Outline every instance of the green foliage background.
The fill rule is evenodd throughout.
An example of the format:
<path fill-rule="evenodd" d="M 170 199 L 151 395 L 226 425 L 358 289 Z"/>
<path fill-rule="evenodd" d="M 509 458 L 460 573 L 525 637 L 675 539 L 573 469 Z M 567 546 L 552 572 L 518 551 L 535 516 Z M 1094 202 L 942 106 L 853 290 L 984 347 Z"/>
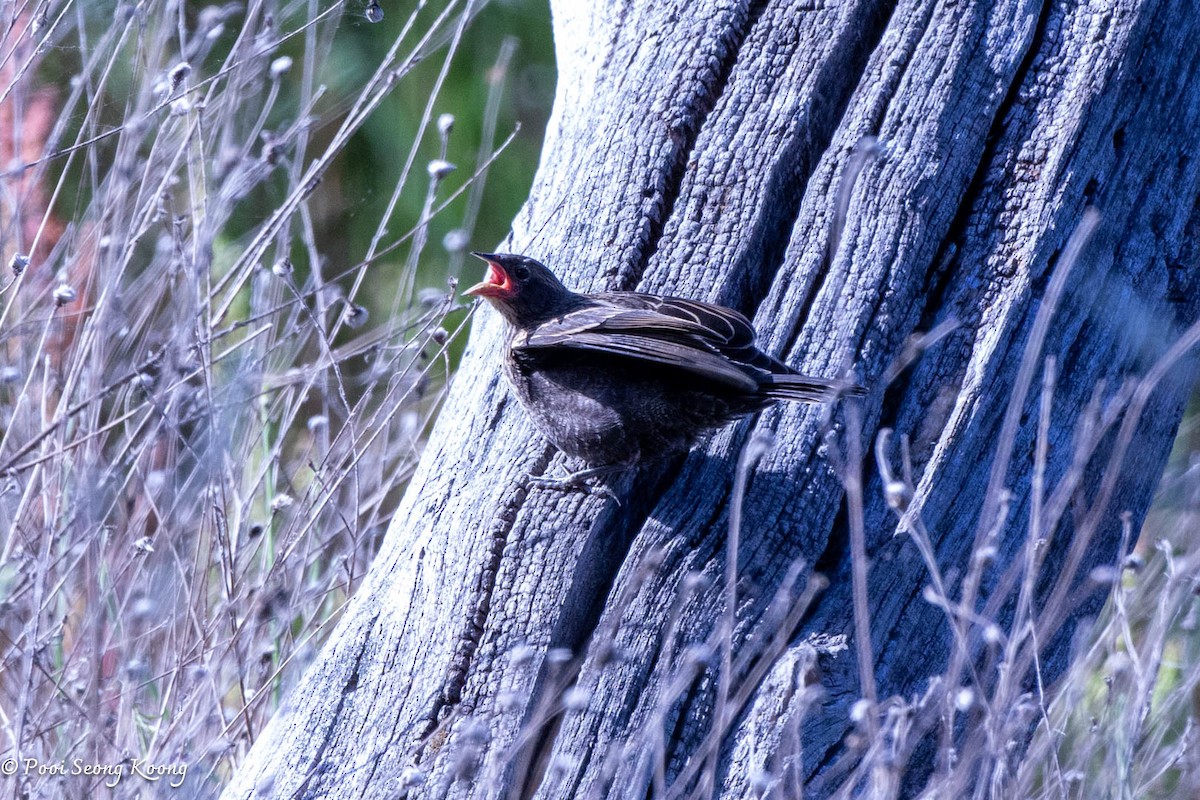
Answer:
<path fill-rule="evenodd" d="M 449 113 L 456 119 L 449 143 L 448 160 L 458 166 L 454 178 L 463 180 L 473 170 L 484 121 L 484 110 L 495 65 L 506 37 L 516 39 L 516 49 L 506 76 L 496 128 L 499 143 L 519 124 L 517 138 L 489 169 L 478 224 L 470 240 L 470 249 L 491 249 L 507 234 L 510 222 L 526 198 L 535 171 L 554 92 L 555 72 L 549 9 L 546 0 L 498 0 L 485 5 L 467 28 L 443 87 L 433 103 L 433 116 Z M 320 208 L 329 226 L 325 238 L 327 252 L 355 261 L 361 258 L 386 207 L 392 185 L 417 134 L 420 120 L 442 62 L 438 51 L 401 83 L 341 155 L 337 172 L 320 193 Z M 362 83 L 398 33 L 408 9 L 397 8 L 392 14 L 387 3 L 385 20 L 375 25 L 367 21 L 356 1 L 337 32 L 336 59 L 324 69 L 332 97 L 344 97 Z M 466 202 L 464 194 L 431 223 L 431 246 L 421 264 L 418 282 L 442 285 L 447 267 L 442 238 L 461 222 Z M 413 180 L 393 216 L 392 233 L 400 233 L 419 218 L 424 197 L 424 180 Z M 391 285 L 400 271 L 383 264 L 374 271 L 368 298 L 391 297 Z M 422 140 L 416 167 L 422 179 L 426 162 L 439 156 L 438 135 L 432 125 Z M 477 265 L 467 261 L 467 278 L 474 282 Z"/>

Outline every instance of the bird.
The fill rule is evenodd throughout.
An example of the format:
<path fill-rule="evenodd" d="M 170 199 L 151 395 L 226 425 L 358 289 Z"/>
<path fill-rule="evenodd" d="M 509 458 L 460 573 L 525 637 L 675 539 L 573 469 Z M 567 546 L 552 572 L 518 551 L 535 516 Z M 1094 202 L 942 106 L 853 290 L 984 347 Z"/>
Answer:
<path fill-rule="evenodd" d="M 507 323 L 503 369 L 515 395 L 540 433 L 562 452 L 585 465 L 561 480 L 532 477 L 536 485 L 561 489 L 587 489 L 585 481 L 687 452 L 707 433 L 782 400 L 816 404 L 866 393 L 854 382 L 805 376 L 756 347 L 756 332 L 750 321 L 736 310 L 699 300 L 629 291 L 611 291 L 587 294 L 571 291 L 543 262 L 518 254 L 472 252 L 488 264 L 484 279 L 463 292 L 491 303 Z"/>

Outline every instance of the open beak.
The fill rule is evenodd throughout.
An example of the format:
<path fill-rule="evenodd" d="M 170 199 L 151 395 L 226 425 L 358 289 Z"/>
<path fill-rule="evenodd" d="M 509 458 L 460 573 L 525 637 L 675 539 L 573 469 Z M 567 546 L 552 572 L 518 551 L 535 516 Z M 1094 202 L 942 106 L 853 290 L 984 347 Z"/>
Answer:
<path fill-rule="evenodd" d="M 471 254 L 483 260 L 488 264 L 488 270 L 484 280 L 464 290 L 463 294 L 484 297 L 504 297 L 511 293 L 513 288 L 510 278 L 498 260 L 499 256 L 492 254 L 475 252 Z"/>

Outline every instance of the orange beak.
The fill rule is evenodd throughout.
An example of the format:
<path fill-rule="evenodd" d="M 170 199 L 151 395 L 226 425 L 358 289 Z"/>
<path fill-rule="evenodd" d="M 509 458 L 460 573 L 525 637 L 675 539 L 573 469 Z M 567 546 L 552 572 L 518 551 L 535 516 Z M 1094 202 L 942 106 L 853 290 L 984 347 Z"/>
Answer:
<path fill-rule="evenodd" d="M 486 297 L 505 297 L 512 293 L 513 287 L 509 276 L 493 254 L 473 252 L 473 255 L 487 262 L 488 270 L 483 281 L 468 288 L 463 293 L 467 295 Z"/>

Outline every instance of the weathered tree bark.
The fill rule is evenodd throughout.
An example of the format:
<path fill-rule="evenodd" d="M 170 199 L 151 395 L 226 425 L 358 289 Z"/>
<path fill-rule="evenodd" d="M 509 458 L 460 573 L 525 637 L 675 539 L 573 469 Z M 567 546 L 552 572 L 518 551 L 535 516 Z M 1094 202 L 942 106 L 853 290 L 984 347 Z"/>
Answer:
<path fill-rule="evenodd" d="M 850 707 L 864 695 L 855 653 L 849 516 L 836 463 L 852 438 L 868 456 L 878 428 L 910 438 L 917 490 L 915 500 L 952 598 L 960 597 L 980 530 L 993 553 L 973 609 L 1003 624 L 1013 614 L 1014 568 L 1023 569 L 1045 356 L 1056 357 L 1046 454 L 1046 504 L 1064 500 L 1071 510 L 1056 531 L 1046 530 L 1040 600 L 1065 620 L 1040 638 L 1043 675 L 1052 678 L 1068 660 L 1073 620 L 1096 605 L 1084 577 L 1091 565 L 1116 562 L 1122 511 L 1140 523 L 1179 421 L 1195 364 L 1187 358 L 1150 395 L 1120 468 L 1107 465 L 1121 437 L 1102 437 L 1095 454 L 1077 470 L 1073 459 L 1086 435 L 1077 423 L 1093 397 L 1115 409 L 1123 382 L 1145 375 L 1200 311 L 1194 236 L 1200 168 L 1193 152 L 1200 127 L 1200 12 L 1190 0 L 904 2 L 656 0 L 656 2 L 555 2 L 559 71 L 556 105 L 531 199 L 503 247 L 550 263 L 570 286 L 647 289 L 712 300 L 738 307 L 755 319 L 765 346 L 808 373 L 833 377 L 849 366 L 871 390 L 857 412 L 786 405 L 721 433 L 681 462 L 651 466 L 617 484 L 620 501 L 529 488 L 527 474 L 564 470 L 563 459 L 536 436 L 499 375 L 500 322 L 486 310 L 414 479 L 370 575 L 314 665 L 241 766 L 226 796 L 642 798 L 656 788 L 743 798 L 768 774 L 826 797 L 859 758 Z M 915 696 L 947 669 L 954 639 L 944 610 L 922 598 L 931 577 L 910 537 L 898 535 L 871 458 L 863 469 L 870 642 L 878 698 Z M 1081 253 L 1051 318 L 1031 390 L 1021 397 L 1007 472 L 991 480 L 1000 432 L 1044 296 L 1070 233 L 1093 204 L 1103 213 L 1097 234 Z M 720 686 L 724 559 L 734 463 L 753 430 L 773 430 L 777 443 L 749 475 L 739 559 L 730 687 Z M 885 152 L 867 165 L 855 185 L 841 247 L 826 264 L 835 197 L 848 157 L 863 135 L 878 135 Z M 892 383 L 882 384 L 910 335 L 953 318 L 955 330 Z M 730 727 L 713 759 L 707 742 L 719 693 L 735 699 Z M 1079 562 L 1069 596 L 1052 595 L 1054 579 L 1069 558 Z M 985 649 L 975 650 L 980 693 L 997 681 Z M 932 748 L 916 747 L 909 787 L 928 774 Z M 829 585 L 806 607 L 797 600 L 817 570 Z M 793 634 L 778 597 L 803 610 Z M 845 634 L 849 649 L 812 646 Z"/>

